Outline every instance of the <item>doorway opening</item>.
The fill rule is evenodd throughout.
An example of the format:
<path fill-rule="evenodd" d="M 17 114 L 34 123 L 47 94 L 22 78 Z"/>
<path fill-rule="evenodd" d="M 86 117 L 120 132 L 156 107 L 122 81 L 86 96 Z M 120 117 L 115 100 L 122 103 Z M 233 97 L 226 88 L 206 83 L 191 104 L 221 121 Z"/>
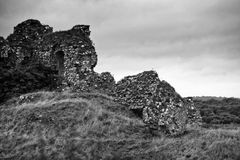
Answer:
<path fill-rule="evenodd" d="M 63 76 L 64 70 L 64 52 L 62 51 L 57 51 L 55 54 L 56 58 L 58 75 L 61 76 Z"/>

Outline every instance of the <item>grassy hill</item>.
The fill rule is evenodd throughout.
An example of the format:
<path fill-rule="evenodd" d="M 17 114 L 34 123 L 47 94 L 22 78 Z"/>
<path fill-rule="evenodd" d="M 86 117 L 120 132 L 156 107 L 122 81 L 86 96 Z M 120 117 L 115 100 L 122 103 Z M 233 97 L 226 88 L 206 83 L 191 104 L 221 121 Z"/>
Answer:
<path fill-rule="evenodd" d="M 114 102 L 110 96 L 97 93 L 73 93 L 65 92 L 61 93 L 55 92 L 36 92 L 23 95 L 19 97 L 13 98 L 0 106 L 0 159 L 37 159 L 41 160 L 48 159 L 67 159 L 71 160 L 76 159 L 104 159 L 108 160 L 112 159 L 132 159 L 136 160 L 141 159 L 157 159 L 161 160 L 182 159 L 200 160 L 205 159 L 214 160 L 229 159 L 240 159 L 240 126 L 234 125 L 227 125 L 217 129 L 209 128 L 198 128 L 189 127 L 187 133 L 179 137 L 168 137 L 163 134 L 152 134 L 145 126 L 141 119 L 136 116 L 124 106 Z"/>

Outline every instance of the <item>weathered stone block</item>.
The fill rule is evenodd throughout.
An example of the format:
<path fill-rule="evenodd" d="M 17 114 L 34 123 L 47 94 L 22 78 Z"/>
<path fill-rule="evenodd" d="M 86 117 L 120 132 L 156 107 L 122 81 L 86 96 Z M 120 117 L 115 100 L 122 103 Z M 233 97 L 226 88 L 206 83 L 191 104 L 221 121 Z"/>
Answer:
<path fill-rule="evenodd" d="M 190 105 L 186 105 L 183 99 L 175 90 L 172 86 L 165 81 L 161 81 L 158 77 L 158 74 L 154 71 L 146 71 L 133 76 L 128 76 L 124 78 L 116 84 L 115 97 L 115 101 L 125 105 L 129 106 L 129 108 L 133 110 L 137 110 L 142 112 L 143 121 L 152 129 L 158 129 L 163 130 L 168 133 L 172 135 L 176 135 L 181 134 L 185 131 L 188 120 L 188 108 L 195 107 Z"/>

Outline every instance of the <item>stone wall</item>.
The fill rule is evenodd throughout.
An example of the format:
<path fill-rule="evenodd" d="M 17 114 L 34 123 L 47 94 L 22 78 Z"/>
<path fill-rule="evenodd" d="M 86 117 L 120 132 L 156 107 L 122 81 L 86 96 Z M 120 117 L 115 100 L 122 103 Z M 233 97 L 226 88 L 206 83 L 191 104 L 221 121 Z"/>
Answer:
<path fill-rule="evenodd" d="M 56 32 L 47 35 L 43 37 L 41 41 L 38 42 L 36 46 L 35 57 L 40 57 L 41 62 L 48 66 L 52 66 L 52 67 L 57 69 L 57 53 L 62 51 L 64 59 L 64 72 L 63 70 L 64 83 L 67 85 L 75 86 L 79 85 L 79 81 L 85 77 L 89 73 L 93 72 L 95 67 L 97 63 L 97 55 L 91 41 L 89 37 L 90 32 L 87 26 L 81 25 L 80 27 L 78 24 L 77 28 L 75 25 L 71 30 L 65 31 Z"/>
<path fill-rule="evenodd" d="M 52 33 L 53 30 L 52 27 L 51 27 L 47 25 L 43 25 L 37 20 L 30 19 L 21 23 L 14 27 L 14 29 L 13 33 L 8 36 L 6 40 L 12 50 L 16 56 L 16 63 L 17 65 L 23 61 L 24 59 L 28 59 L 31 58 L 35 50 L 35 44 L 39 41 L 41 41 L 43 36 L 47 34 Z"/>
<path fill-rule="evenodd" d="M 157 72 L 153 71 L 146 71 L 136 75 L 128 76 L 117 82 L 115 90 L 115 101 L 119 103 L 123 104 L 129 107 L 129 109 L 142 114 L 143 122 L 152 129 L 164 131 L 172 135 L 178 135 L 184 133 L 188 124 L 192 124 L 200 121 L 201 119 L 200 115 L 198 111 L 190 99 L 183 99 L 175 90 L 170 84 L 163 80 L 159 79 Z"/>
<path fill-rule="evenodd" d="M 53 32 L 53 28 L 47 25 L 43 25 L 37 20 L 29 19 L 17 25 L 14 29 L 13 33 L 8 36 L 6 40 L 4 38 L 0 38 L 0 55 L 1 59 L 7 59 L 14 63 L 14 66 L 18 66 L 22 64 L 40 63 L 54 70 L 58 73 L 59 77 L 64 84 L 68 86 L 76 86 L 80 84 L 80 80 L 84 78 L 88 74 L 94 72 L 93 70 L 97 63 L 97 55 L 91 39 L 89 38 L 90 34 L 89 25 L 75 25 L 72 29 L 64 31 Z M 58 55 L 62 54 L 62 58 Z"/>

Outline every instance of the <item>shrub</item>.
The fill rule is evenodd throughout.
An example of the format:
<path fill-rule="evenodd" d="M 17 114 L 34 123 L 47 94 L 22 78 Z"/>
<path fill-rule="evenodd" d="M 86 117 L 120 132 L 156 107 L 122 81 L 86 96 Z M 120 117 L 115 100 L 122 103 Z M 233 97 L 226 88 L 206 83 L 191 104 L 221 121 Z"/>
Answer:
<path fill-rule="evenodd" d="M 36 90 L 43 89 L 48 89 L 50 90 L 57 87 L 56 81 L 57 77 L 55 75 L 53 70 L 40 64 L 35 64 L 25 67 L 15 68 L 7 69 L 9 68 L 0 67 L 0 103 L 1 103 L 10 98 L 14 96 L 17 96 L 23 93 L 31 92 Z"/>

